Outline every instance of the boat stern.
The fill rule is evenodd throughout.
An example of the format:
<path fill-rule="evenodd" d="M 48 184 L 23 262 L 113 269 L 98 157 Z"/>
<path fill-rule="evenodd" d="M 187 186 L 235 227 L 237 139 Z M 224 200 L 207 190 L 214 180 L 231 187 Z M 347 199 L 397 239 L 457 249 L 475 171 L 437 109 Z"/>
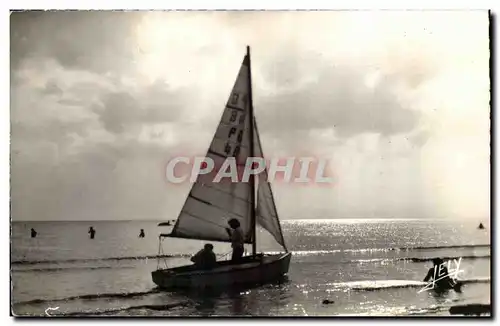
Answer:
<path fill-rule="evenodd" d="M 171 272 L 167 270 L 163 270 L 159 269 L 159 270 L 154 271 L 151 273 L 153 282 L 158 286 L 162 288 L 168 288 L 173 286 L 173 278 L 174 274 Z"/>

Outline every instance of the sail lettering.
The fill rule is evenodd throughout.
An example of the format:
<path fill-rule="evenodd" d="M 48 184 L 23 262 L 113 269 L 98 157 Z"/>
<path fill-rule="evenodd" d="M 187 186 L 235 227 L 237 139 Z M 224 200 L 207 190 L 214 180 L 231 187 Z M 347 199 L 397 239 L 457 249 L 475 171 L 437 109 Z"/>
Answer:
<path fill-rule="evenodd" d="M 240 150 L 240 146 L 236 146 L 234 151 L 233 153 L 233 157 L 237 158 L 239 154 Z"/>
<path fill-rule="evenodd" d="M 243 114 L 240 116 L 239 123 L 239 124 L 243 124 L 245 120 L 245 114 Z"/>
<path fill-rule="evenodd" d="M 233 105 L 237 105 L 238 103 L 239 94 L 238 93 L 234 93 L 232 96 L 231 103 Z"/>
<path fill-rule="evenodd" d="M 231 150 L 231 147 L 229 143 L 227 143 L 226 142 L 224 151 L 228 156 Z"/>
<path fill-rule="evenodd" d="M 237 113 L 239 113 L 235 110 L 232 110 L 230 120 L 230 122 L 232 122 L 236 121 Z"/>
<path fill-rule="evenodd" d="M 236 128 L 234 127 L 232 127 L 229 132 L 228 137 L 229 138 L 231 138 L 232 135 L 236 133 Z"/>
<path fill-rule="evenodd" d="M 239 143 L 241 143 L 243 136 L 243 130 L 240 130 L 238 134 L 238 138 L 237 139 Z"/>

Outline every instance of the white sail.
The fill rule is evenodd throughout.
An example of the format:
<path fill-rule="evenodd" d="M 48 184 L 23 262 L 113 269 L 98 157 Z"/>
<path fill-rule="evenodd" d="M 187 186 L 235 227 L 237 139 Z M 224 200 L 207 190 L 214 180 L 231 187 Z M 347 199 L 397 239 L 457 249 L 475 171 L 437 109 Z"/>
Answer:
<path fill-rule="evenodd" d="M 246 242 L 250 244 L 252 235 L 251 210 L 251 184 L 242 182 L 233 183 L 229 181 L 213 182 L 213 174 L 211 178 L 199 175 L 191 190 L 172 231 L 168 236 L 174 237 L 216 241 L 230 241 L 229 236 L 225 230 L 228 226 L 227 222 L 233 218 L 238 220 L 246 237 Z M 250 134 L 249 99 L 250 94 L 249 75 L 250 71 L 248 57 L 246 55 L 217 129 L 206 156 L 214 161 L 216 169 L 220 167 L 227 157 L 235 157 L 238 164 L 244 164 L 250 153 Z"/>
<path fill-rule="evenodd" d="M 278 216 L 270 183 L 268 181 L 267 167 L 258 177 L 257 199 L 256 218 L 256 223 L 258 224 L 268 231 L 275 239 L 286 251 L 286 247 Z M 258 157 L 264 158 L 264 156 L 255 119 L 254 119 L 254 134 L 255 156 Z"/>

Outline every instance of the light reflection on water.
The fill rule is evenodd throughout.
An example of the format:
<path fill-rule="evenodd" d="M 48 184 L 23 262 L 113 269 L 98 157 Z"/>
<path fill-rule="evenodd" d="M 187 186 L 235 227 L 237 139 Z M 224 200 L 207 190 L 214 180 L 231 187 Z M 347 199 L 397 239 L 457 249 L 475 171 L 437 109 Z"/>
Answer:
<path fill-rule="evenodd" d="M 490 283 L 471 283 L 465 285 L 461 294 L 451 293 L 439 296 L 431 293 L 416 293 L 421 289 L 415 286 L 397 287 L 398 283 L 420 282 L 431 264 L 427 261 L 397 260 L 401 258 L 422 258 L 468 256 L 484 256 L 477 259 L 463 259 L 461 267 L 465 279 L 490 278 L 490 249 L 486 247 L 470 247 L 470 245 L 489 243 L 489 232 L 478 232 L 476 222 L 454 224 L 428 221 L 371 221 L 367 222 L 357 221 L 296 221 L 283 223 L 284 234 L 289 248 L 294 252 L 287 282 L 227 293 L 205 294 L 155 292 L 132 297 L 71 300 L 56 302 L 61 307 L 57 312 L 92 311 L 111 309 L 123 309 L 108 313 L 114 315 L 265 315 L 279 316 L 296 315 L 370 315 L 447 314 L 447 307 L 454 304 L 489 303 Z M 107 235 L 94 242 L 88 240 L 86 223 L 39 224 L 35 226 L 40 235 L 35 244 L 25 233 L 32 226 L 14 223 L 12 260 L 39 260 L 84 259 L 78 262 L 63 262 L 15 265 L 13 275 L 13 302 L 41 299 L 63 298 L 89 294 L 145 292 L 155 289 L 149 273 L 156 268 L 156 259 L 110 260 L 96 260 L 96 258 L 151 255 L 157 252 L 157 233 L 166 231 L 156 227 L 157 222 L 92 222 L 99 235 Z M 169 267 L 189 263 L 189 254 L 197 251 L 202 243 L 194 241 L 172 241 L 164 247 L 166 253 L 185 255 L 168 259 Z M 19 304 L 14 307 L 18 313 L 42 314 L 51 302 Z M 277 250 L 271 237 L 260 234 L 260 250 L 269 251 Z M 159 306 L 176 303 L 186 303 L 163 311 L 144 308 L 132 309 L 128 308 L 144 305 Z M 398 250 L 398 248 L 453 246 L 466 245 L 462 248 L 437 248 Z M 138 240 L 136 230 L 144 228 L 148 237 Z M 225 253 L 229 248 L 216 244 L 217 253 Z M 334 304 L 322 305 L 324 299 L 334 300 Z M 56 270 L 35 271 L 43 267 Z"/>

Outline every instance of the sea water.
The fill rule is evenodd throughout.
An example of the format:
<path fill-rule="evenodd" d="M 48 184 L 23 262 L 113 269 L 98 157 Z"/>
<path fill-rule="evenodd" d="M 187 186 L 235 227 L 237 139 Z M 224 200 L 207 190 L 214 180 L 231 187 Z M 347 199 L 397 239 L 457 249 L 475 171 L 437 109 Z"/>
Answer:
<path fill-rule="evenodd" d="M 13 222 L 11 241 L 12 310 L 15 315 L 51 315 L 192 316 L 226 315 L 233 316 L 257 315 L 264 316 L 357 316 L 448 315 L 450 306 L 474 303 L 490 304 L 490 234 L 488 222 L 485 230 L 476 229 L 480 221 L 472 219 L 459 219 L 427 220 L 323 219 L 281 221 L 288 248 L 293 254 L 287 279 L 282 282 L 248 289 L 235 289 L 223 292 L 206 292 L 182 293 L 159 291 L 151 280 L 151 274 L 158 266 L 171 267 L 190 264 L 189 257 L 203 247 L 204 241 L 165 238 L 161 251 L 169 258 L 156 260 L 159 251 L 158 234 L 170 232 L 171 227 L 157 227 L 158 221 L 26 222 Z M 433 257 L 461 260 L 459 278 L 466 281 L 460 294 L 453 291 L 437 294 L 433 291 L 420 291 L 425 285 L 422 281 L 431 265 Z M 276 252 L 281 249 L 265 231 L 259 230 L 258 235 L 258 250 L 266 252 Z M 213 242 L 219 259 L 227 259 L 231 249 L 228 244 Z M 96 231 L 95 239 L 89 239 L 87 231 L 91 225 Z M 35 228 L 39 236 L 30 239 L 30 228 Z M 140 229 L 144 229 L 147 237 L 139 238 Z M 322 304 L 325 299 L 333 301 L 333 304 Z"/>

